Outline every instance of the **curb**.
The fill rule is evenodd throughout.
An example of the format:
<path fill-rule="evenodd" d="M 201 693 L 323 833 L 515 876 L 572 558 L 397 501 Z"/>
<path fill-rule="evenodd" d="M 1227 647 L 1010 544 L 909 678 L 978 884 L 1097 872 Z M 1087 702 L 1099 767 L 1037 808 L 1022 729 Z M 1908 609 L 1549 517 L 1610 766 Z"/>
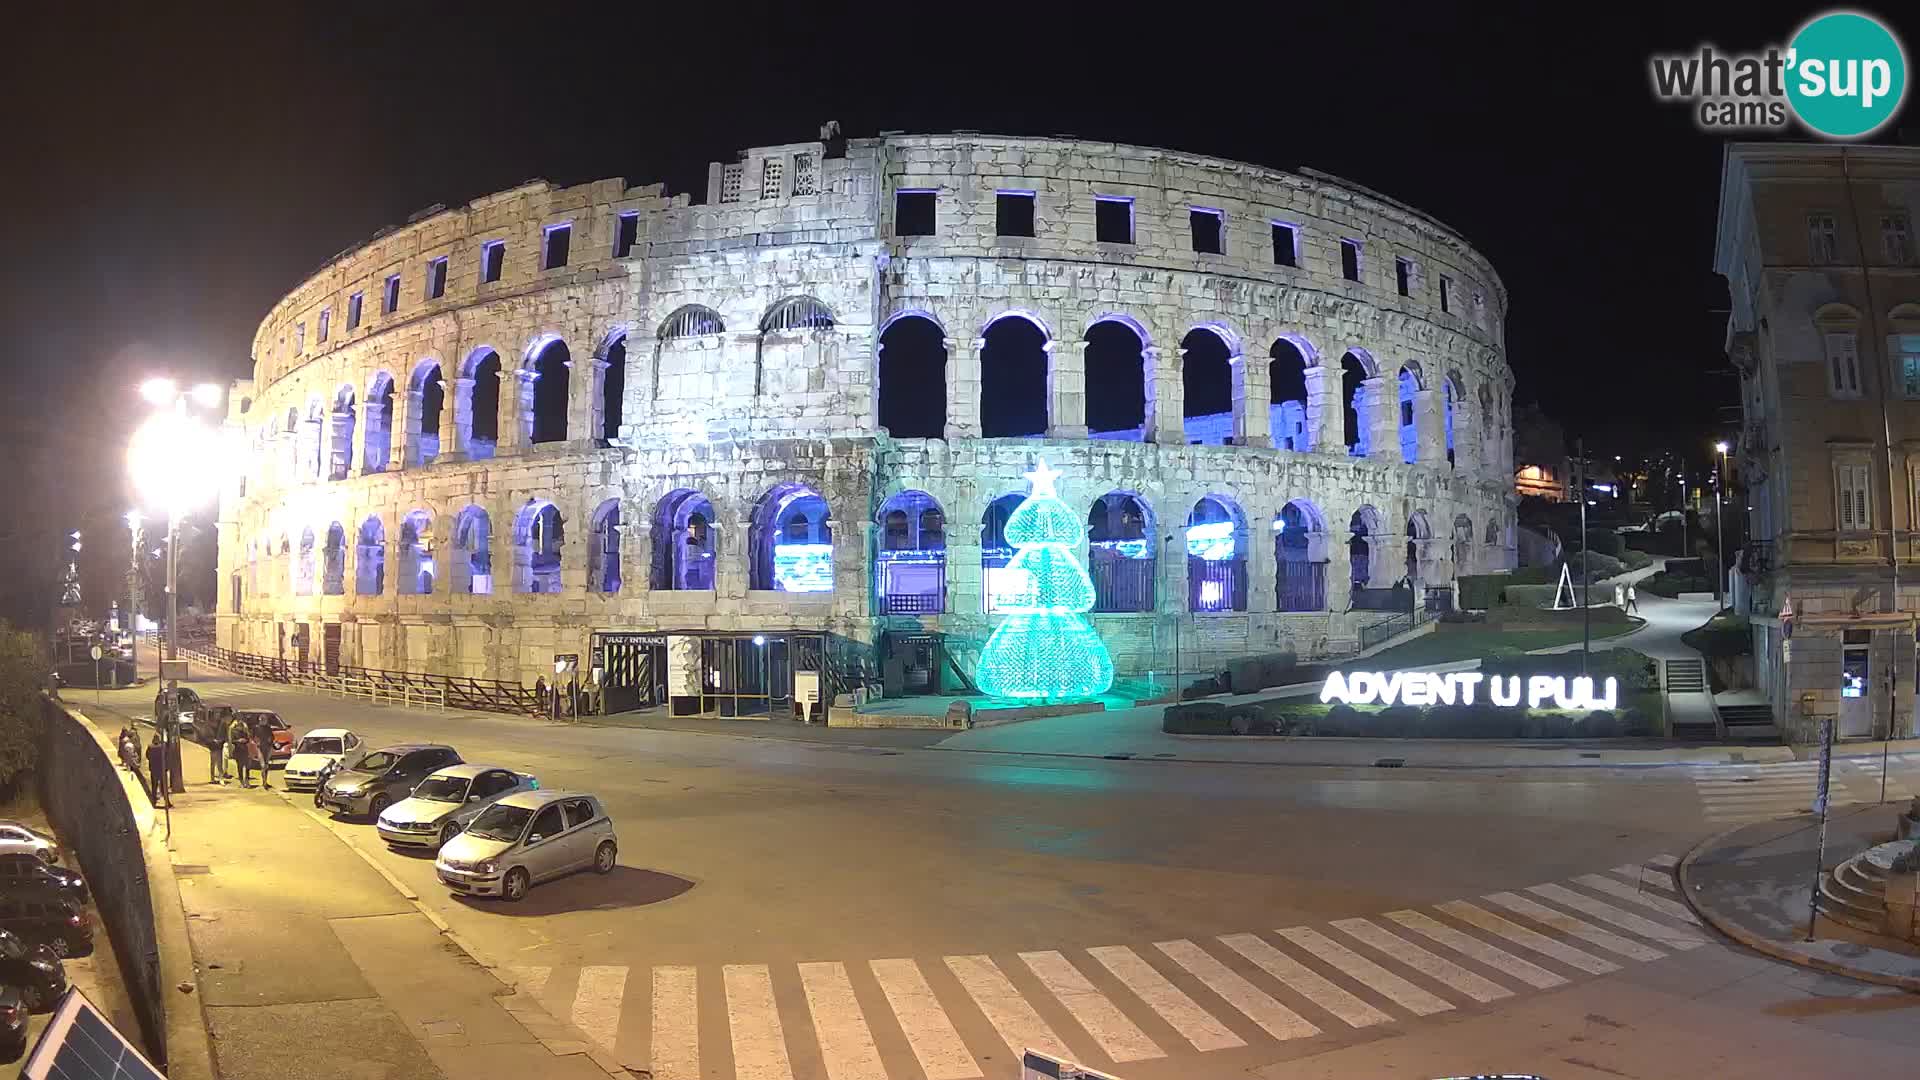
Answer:
<path fill-rule="evenodd" d="M 1690 880 L 1691 867 L 1701 853 L 1754 823 L 1749 822 L 1712 835 L 1696 843 L 1679 862 L 1676 873 L 1682 899 L 1704 923 L 1726 938 L 1757 953 L 1801 967 L 1847 977 L 1859 981 L 1920 993 L 1920 977 L 1893 975 L 1866 971 L 1838 962 L 1791 949 L 1718 916 L 1711 910 L 1695 901 Z"/>

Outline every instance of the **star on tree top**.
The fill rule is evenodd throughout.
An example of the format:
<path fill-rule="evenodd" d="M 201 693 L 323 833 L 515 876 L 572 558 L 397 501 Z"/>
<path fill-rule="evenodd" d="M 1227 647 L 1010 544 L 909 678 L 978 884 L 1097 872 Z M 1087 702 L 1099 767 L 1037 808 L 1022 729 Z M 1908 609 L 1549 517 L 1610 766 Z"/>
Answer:
<path fill-rule="evenodd" d="M 1050 468 L 1043 459 L 1038 459 L 1034 468 L 1024 474 L 1031 484 L 1030 497 L 1057 497 L 1054 480 L 1062 474 Z"/>

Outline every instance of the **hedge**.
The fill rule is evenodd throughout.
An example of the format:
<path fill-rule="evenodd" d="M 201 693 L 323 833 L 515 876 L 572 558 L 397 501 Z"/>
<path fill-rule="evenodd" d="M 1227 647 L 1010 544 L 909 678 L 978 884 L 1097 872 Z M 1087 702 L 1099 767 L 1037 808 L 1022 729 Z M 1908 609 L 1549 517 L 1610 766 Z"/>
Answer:
<path fill-rule="evenodd" d="M 1512 574 L 1463 575 L 1458 578 L 1460 606 L 1463 610 L 1485 610 L 1499 605 L 1502 588 L 1512 581 Z"/>
<path fill-rule="evenodd" d="M 1558 586 L 1554 584 L 1509 584 L 1504 591 L 1505 601 L 1508 606 L 1542 608 L 1551 606 Z"/>
<path fill-rule="evenodd" d="M 1437 706 L 1424 710 L 1406 705 L 1371 711 L 1336 704 L 1322 717 L 1297 717 L 1287 730 L 1289 734 L 1329 737 L 1377 738 L 1473 738 L 1544 739 L 1605 738 L 1652 733 L 1651 724 L 1631 709 L 1623 714 L 1602 710 L 1580 715 L 1512 708 L 1500 708 L 1482 702 L 1471 705 Z"/>

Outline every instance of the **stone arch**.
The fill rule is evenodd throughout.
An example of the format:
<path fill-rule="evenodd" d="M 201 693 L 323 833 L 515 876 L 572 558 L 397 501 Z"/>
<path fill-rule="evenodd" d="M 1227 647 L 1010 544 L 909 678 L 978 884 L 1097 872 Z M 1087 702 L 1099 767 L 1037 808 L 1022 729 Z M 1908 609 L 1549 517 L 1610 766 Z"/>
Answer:
<path fill-rule="evenodd" d="M 561 592 L 563 583 L 562 566 L 564 538 L 564 521 L 554 504 L 543 499 L 529 498 L 517 514 L 514 523 L 514 592 L 530 594 L 548 594 Z"/>
<path fill-rule="evenodd" d="M 301 465 L 300 474 L 303 479 L 323 479 L 325 474 L 325 461 L 324 446 L 327 421 L 326 406 L 318 394 L 313 394 L 307 401 L 305 418 L 300 427 L 300 445 Z"/>
<path fill-rule="evenodd" d="M 469 352 L 461 366 L 455 405 L 455 433 L 470 460 L 486 460 L 495 457 L 500 437 L 500 411 L 503 376 L 502 363 L 498 351 L 490 345 L 482 345 Z"/>
<path fill-rule="evenodd" d="M 336 521 L 330 524 L 326 532 L 321 554 L 321 595 L 337 596 L 345 594 L 346 538 L 342 525 Z"/>
<path fill-rule="evenodd" d="M 1427 546 L 1432 537 L 1432 529 L 1427 513 L 1422 510 L 1415 510 L 1409 515 L 1406 525 L 1405 553 L 1406 557 L 1406 578 L 1417 582 L 1425 579 L 1426 575 L 1421 572 L 1427 563 Z"/>
<path fill-rule="evenodd" d="M 1269 350 L 1268 374 L 1270 395 L 1270 429 L 1275 447 L 1305 453 L 1314 449 L 1320 426 L 1320 406 L 1307 381 L 1307 370 L 1318 366 L 1317 355 L 1305 338 L 1292 334 L 1282 334 L 1275 339 Z"/>
<path fill-rule="evenodd" d="M 398 538 L 398 554 L 397 593 L 410 595 L 430 595 L 433 591 L 435 572 L 432 539 L 432 515 L 428 510 L 416 508 L 402 516 Z"/>
<path fill-rule="evenodd" d="M 1236 501 L 1226 495 L 1210 494 L 1195 502 L 1187 518 L 1184 537 L 1187 557 L 1188 610 L 1194 612 L 1246 611 L 1248 604 L 1248 560 L 1250 548 L 1246 516 Z"/>
<path fill-rule="evenodd" d="M 456 514 L 453 528 L 449 570 L 453 593 L 490 596 L 492 589 L 491 516 L 478 505 L 468 505 Z"/>
<path fill-rule="evenodd" d="M 1090 438 L 1146 442 L 1154 387 L 1150 366 L 1151 342 L 1146 330 L 1137 320 L 1121 312 L 1106 312 L 1091 320 L 1083 337 L 1083 349 L 1086 395 L 1086 417 Z"/>
<path fill-rule="evenodd" d="M 721 334 L 725 332 L 724 321 L 715 309 L 700 304 L 690 303 L 678 307 L 662 321 L 656 335 L 657 339 L 662 341 L 693 337 Z"/>
<path fill-rule="evenodd" d="M 328 448 L 328 479 L 335 481 L 345 480 L 351 472 L 357 416 L 355 389 L 351 382 L 336 388 L 329 419 Z"/>
<path fill-rule="evenodd" d="M 781 393 L 793 388 L 791 384 L 779 379 L 769 386 L 768 377 L 770 372 L 783 376 L 822 366 L 822 358 L 810 356 L 794 347 L 808 341 L 825 342 L 836 324 L 833 314 L 823 302 L 812 296 L 801 295 L 784 298 L 772 304 L 760 319 L 756 344 L 753 389 L 754 397 L 767 393 Z M 768 348 L 774 349 L 770 366 Z"/>
<path fill-rule="evenodd" d="M 1013 597 L 1020 593 L 1018 583 L 1005 573 L 1014 553 L 1014 546 L 1006 540 L 1004 532 L 1008 519 L 1027 497 L 1019 493 L 1007 493 L 994 498 L 983 512 L 981 526 L 981 557 L 984 611 L 990 615 L 1000 610 L 999 597 Z"/>
<path fill-rule="evenodd" d="M 613 331 L 604 339 L 596 357 L 593 402 L 594 431 L 599 440 L 609 443 L 617 439 L 625 416 L 624 400 L 628 361 L 627 352 L 627 329 L 623 327 Z"/>
<path fill-rule="evenodd" d="M 697 491 L 682 488 L 671 491 L 657 503 L 652 517 L 650 589 L 709 591 L 715 587 L 715 564 L 717 516 L 709 499 Z"/>
<path fill-rule="evenodd" d="M 384 592 L 386 557 L 386 541 L 384 523 L 377 515 L 370 515 L 360 525 L 356 539 L 355 566 L 356 594 L 362 596 L 381 596 Z"/>
<path fill-rule="evenodd" d="M 1400 367 L 1395 380 L 1397 411 L 1397 426 L 1402 458 L 1405 463 L 1416 463 L 1419 459 L 1418 410 L 1420 393 L 1427 389 L 1424 374 L 1418 362 L 1409 360 Z"/>
<path fill-rule="evenodd" d="M 896 439 L 919 438 L 933 439 L 944 438 L 947 421 L 946 378 L 947 353 L 945 332 L 931 316 L 920 312 L 900 312 L 889 318 L 881 330 L 876 350 L 876 404 L 878 424 Z"/>
<path fill-rule="evenodd" d="M 789 482 L 776 485 L 757 501 L 750 524 L 750 589 L 790 592 L 828 592 L 834 589 L 833 542 L 829 503 L 815 490 L 804 483 Z"/>
<path fill-rule="evenodd" d="M 615 498 L 603 501 L 593 512 L 589 520 L 590 530 L 587 589 L 591 593 L 611 594 L 620 592 L 622 582 L 620 540 L 622 529 L 620 500 Z"/>
<path fill-rule="evenodd" d="M 294 587 L 298 578 L 297 557 L 291 546 L 289 533 L 283 531 L 280 535 L 276 562 L 284 576 L 277 591 L 282 595 L 294 595 Z M 269 558 L 275 555 L 270 545 Z"/>
<path fill-rule="evenodd" d="M 1089 573 L 1095 588 L 1094 612 L 1152 612 L 1157 604 L 1157 522 L 1149 502 L 1136 491 L 1114 490 L 1098 498 L 1089 511 Z"/>
<path fill-rule="evenodd" d="M 1457 464 L 1457 447 L 1463 445 L 1471 428 L 1470 416 L 1464 382 L 1457 369 L 1449 369 L 1443 377 L 1444 399 L 1444 443 L 1447 462 L 1451 468 Z"/>
<path fill-rule="evenodd" d="M 1477 569 L 1474 559 L 1473 544 L 1476 537 L 1472 519 L 1463 512 L 1455 514 L 1452 527 L 1451 552 L 1454 574 L 1456 578 L 1462 575 L 1473 573 Z"/>
<path fill-rule="evenodd" d="M 310 596 L 314 593 L 315 576 L 316 540 L 314 529 L 309 526 L 303 529 L 296 559 L 292 565 L 293 577 L 293 594 L 297 596 Z"/>
<path fill-rule="evenodd" d="M 784 298 L 771 305 L 760 320 L 759 330 L 762 334 L 831 329 L 836 325 L 832 312 L 824 303 L 812 296 L 801 295 Z"/>
<path fill-rule="evenodd" d="M 409 383 L 409 404 L 413 413 L 409 426 L 410 464 L 418 466 L 431 464 L 438 458 L 441 411 L 445 401 L 445 383 L 442 369 L 438 359 L 428 357 L 417 363 Z"/>
<path fill-rule="evenodd" d="M 568 417 L 572 361 L 570 352 L 564 340 L 558 334 L 547 334 L 536 340 L 526 351 L 521 393 L 523 435 L 528 445 L 565 441 L 568 436 Z"/>
<path fill-rule="evenodd" d="M 980 340 L 980 409 L 982 437 L 990 438 L 1044 436 L 1049 429 L 1053 338 L 1044 321 L 1025 311 L 1008 311 L 995 316 L 983 328 Z"/>
<path fill-rule="evenodd" d="M 1497 472 L 1505 456 L 1498 451 L 1501 427 L 1496 409 L 1494 393 L 1490 382 L 1481 382 L 1479 389 L 1479 422 L 1482 454 L 1481 458 L 1483 468 Z"/>
<path fill-rule="evenodd" d="M 1276 567 L 1276 610 L 1283 612 L 1314 612 L 1327 610 L 1326 569 L 1330 558 L 1328 529 L 1324 515 L 1317 505 L 1306 499 L 1292 499 L 1273 518 Z"/>
<path fill-rule="evenodd" d="M 362 437 L 362 474 L 384 473 L 391 460 L 391 445 L 394 415 L 395 381 L 391 373 L 380 369 L 370 377 L 367 385 L 364 430 Z"/>
<path fill-rule="evenodd" d="M 1367 457 L 1371 451 L 1374 403 L 1371 382 L 1378 377 L 1378 366 L 1364 349 L 1352 348 L 1343 353 L 1341 364 L 1344 419 L 1344 440 L 1350 456 Z"/>
<path fill-rule="evenodd" d="M 1372 505 L 1363 505 L 1354 512 L 1349 523 L 1350 537 L 1348 543 L 1351 594 L 1357 602 L 1359 593 L 1371 587 L 1383 562 L 1386 536 L 1380 512 Z M 1350 602 L 1350 607 L 1358 605 Z"/>
<path fill-rule="evenodd" d="M 924 491 L 909 489 L 890 496 L 875 514 L 877 545 L 874 567 L 876 592 L 880 614 L 899 615 L 939 614 L 945 611 L 946 575 L 946 524 L 944 511 L 937 499 Z"/>
<path fill-rule="evenodd" d="M 1216 324 L 1204 324 L 1190 329 L 1180 342 L 1183 395 L 1183 433 L 1186 444 L 1229 445 L 1234 440 L 1235 366 L 1239 355 L 1235 349 L 1236 338 Z"/>

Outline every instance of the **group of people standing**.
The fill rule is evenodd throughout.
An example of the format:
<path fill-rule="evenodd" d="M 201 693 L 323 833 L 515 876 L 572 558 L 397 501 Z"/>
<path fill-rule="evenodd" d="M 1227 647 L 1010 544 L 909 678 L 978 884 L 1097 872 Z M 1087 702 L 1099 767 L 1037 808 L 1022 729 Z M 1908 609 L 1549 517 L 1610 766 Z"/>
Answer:
<path fill-rule="evenodd" d="M 224 732 L 209 745 L 211 783 L 225 785 L 234 779 L 232 767 L 237 765 L 238 781 L 243 788 L 251 788 L 252 772 L 259 771 L 261 789 L 270 789 L 268 765 L 273 744 L 273 729 L 265 714 L 256 714 L 255 723 L 250 727 L 236 714 L 227 722 Z"/>
<path fill-rule="evenodd" d="M 171 807 L 171 796 L 180 785 L 176 744 L 182 735 L 178 710 L 181 696 L 171 683 L 156 696 L 155 736 L 142 751 L 140 734 L 135 726 L 122 727 L 116 741 L 122 764 L 141 781 L 156 807 Z M 270 789 L 268 765 L 274 744 L 274 729 L 266 713 L 256 713 L 251 725 L 238 714 L 230 714 L 208 744 L 210 784 L 225 785 L 237 778 L 241 787 L 252 788 L 253 772 L 258 771 L 262 790 Z"/>

